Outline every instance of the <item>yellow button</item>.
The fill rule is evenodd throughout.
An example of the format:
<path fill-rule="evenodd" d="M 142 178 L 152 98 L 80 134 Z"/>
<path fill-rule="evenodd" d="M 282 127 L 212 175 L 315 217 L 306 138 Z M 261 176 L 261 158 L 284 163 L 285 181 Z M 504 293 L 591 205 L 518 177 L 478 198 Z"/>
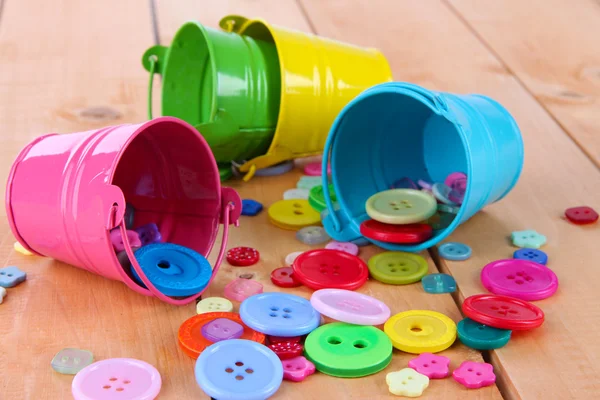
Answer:
<path fill-rule="evenodd" d="M 21 254 L 29 256 L 33 255 L 32 253 L 22 246 L 19 242 L 15 242 L 13 248 L 14 246 L 14 250 Z"/>
<path fill-rule="evenodd" d="M 233 310 L 233 306 L 232 302 L 224 298 L 218 297 L 210 297 L 201 300 L 197 305 L 196 310 L 198 314 L 213 312 L 230 312 Z"/>
<path fill-rule="evenodd" d="M 457 329 L 454 321 L 443 314 L 437 312 L 424 310 L 411 310 L 394 315 L 384 324 L 384 331 L 391 340 L 394 347 L 408 353 L 420 354 L 426 352 L 435 353 L 445 350 L 453 344 L 456 338 L 456 333 Z"/>
<path fill-rule="evenodd" d="M 423 392 L 429 385 L 429 378 L 411 368 L 405 368 L 399 371 L 388 373 L 386 376 L 386 382 L 391 393 L 398 396 L 413 397 L 417 397 L 421 396 Z"/>
<path fill-rule="evenodd" d="M 433 196 L 425 192 L 411 189 L 394 189 L 380 192 L 375 194 L 368 199 L 366 203 L 366 213 L 373 219 L 382 223 L 395 224 L 408 224 L 420 222 L 426 220 L 437 212 L 437 202 Z"/>
<path fill-rule="evenodd" d="M 375 279 L 383 283 L 403 285 L 420 281 L 423 276 L 427 274 L 428 270 L 428 265 L 426 260 L 421 256 L 416 254 L 401 252 L 383 252 L 370 258 L 368 262 L 368 266 L 371 276 Z"/>
<path fill-rule="evenodd" d="M 269 219 L 271 223 L 280 228 L 288 230 L 298 230 L 307 226 L 320 224 L 321 219 L 319 213 L 312 208 L 307 200 L 297 199 L 293 199 L 289 200 L 280 200 L 269 207 L 268 212 Z"/>

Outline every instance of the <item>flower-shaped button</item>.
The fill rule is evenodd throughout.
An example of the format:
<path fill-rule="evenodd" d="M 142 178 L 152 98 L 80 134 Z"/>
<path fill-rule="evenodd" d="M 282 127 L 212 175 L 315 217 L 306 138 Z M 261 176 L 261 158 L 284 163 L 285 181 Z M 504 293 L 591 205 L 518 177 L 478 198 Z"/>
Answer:
<path fill-rule="evenodd" d="M 245 279 L 239 278 L 232 281 L 224 287 L 224 296 L 229 299 L 240 302 L 253 295 L 258 294 L 263 292 L 263 286 L 261 283 L 251 279 Z"/>
<path fill-rule="evenodd" d="M 434 183 L 432 186 L 432 192 L 437 200 L 444 204 L 445 204 L 454 206 L 458 204 L 452 198 L 456 199 L 457 195 L 453 195 L 452 189 L 443 183 Z"/>
<path fill-rule="evenodd" d="M 328 317 L 344 322 L 361 325 L 379 325 L 384 323 L 390 316 L 390 310 L 388 306 L 379 300 L 361 293 L 340 289 L 322 289 L 314 292 L 311 297 L 310 301 L 314 308 L 322 314 Z"/>
<path fill-rule="evenodd" d="M 89 365 L 93 362 L 93 355 L 90 351 L 71 348 L 65 348 L 58 352 L 51 361 L 51 366 L 57 373 L 72 375 L 76 374 L 81 370 Z"/>
<path fill-rule="evenodd" d="M 310 190 L 314 187 L 322 184 L 322 177 L 320 176 L 302 176 L 297 183 L 297 188 L 301 188 Z"/>
<path fill-rule="evenodd" d="M 251 199 L 243 199 L 242 202 L 242 208 L 241 215 L 248 216 L 255 216 L 261 212 L 263 208 L 263 205 L 259 202 L 255 200 Z"/>
<path fill-rule="evenodd" d="M 465 318 L 457 324 L 457 334 L 462 343 L 471 348 L 478 350 L 488 350 L 500 348 L 507 344 L 511 336 L 511 331 L 506 329 L 500 329 L 485 325 L 475 321 L 469 318 Z"/>
<path fill-rule="evenodd" d="M 162 236 L 159 230 L 157 225 L 154 223 L 150 223 L 136 228 L 135 230 L 138 234 L 142 246 L 146 246 L 146 245 L 154 243 L 158 243 L 162 241 Z"/>
<path fill-rule="evenodd" d="M 244 329 L 242 325 L 236 322 L 226 318 L 219 318 L 214 320 L 213 320 L 202 326 L 202 335 L 207 339 L 213 342 L 217 342 L 223 340 L 235 339 L 240 337 L 243 333 Z"/>
<path fill-rule="evenodd" d="M 398 396 L 413 397 L 417 397 L 421 396 L 423 392 L 429 385 L 429 378 L 411 368 L 405 368 L 399 371 L 388 373 L 386 376 L 386 381 L 390 393 Z"/>
<path fill-rule="evenodd" d="M 486 363 L 482 363 L 470 361 L 465 361 L 455 370 L 454 370 L 452 375 L 454 380 L 466 387 L 470 389 L 480 388 L 494 384 L 496 380 L 496 377 L 493 371 L 493 365 Z"/>
<path fill-rule="evenodd" d="M 125 246 L 121 234 L 120 229 L 116 228 L 110 231 L 110 239 L 112 244 L 115 251 L 118 252 L 125 250 Z M 130 243 L 131 247 L 141 247 L 142 245 L 138 235 L 136 231 L 131 230 L 127 230 L 127 237 Z"/>
<path fill-rule="evenodd" d="M 541 247 L 545 244 L 547 240 L 546 236 L 538 233 L 534 230 L 526 230 L 522 231 L 516 231 L 512 232 L 511 237 L 513 245 L 523 248 L 533 248 L 537 249 Z"/>
<path fill-rule="evenodd" d="M 590 207 L 584 206 L 576 207 L 570 208 L 565 211 L 565 215 L 568 220 L 573 223 L 579 225 L 589 224 L 593 223 L 597 221 L 599 217 L 598 213 Z"/>
<path fill-rule="evenodd" d="M 24 247 L 23 246 L 21 243 L 17 242 L 15 242 L 13 246 L 14 250 L 23 255 L 30 256 L 34 254 L 32 253 Z"/>
<path fill-rule="evenodd" d="M 0 287 L 0 303 L 1 305 L 3 301 L 7 294 L 7 292 L 5 288 L 1 286 Z"/>
<path fill-rule="evenodd" d="M 426 376 L 431 379 L 439 379 L 447 377 L 449 373 L 449 367 L 450 359 L 444 356 L 435 355 L 431 353 L 426 352 L 421 354 L 417 357 L 410 360 L 408 364 L 409 367 Z"/>
<path fill-rule="evenodd" d="M 342 251 L 355 256 L 358 255 L 359 251 L 359 247 L 354 243 L 350 242 L 344 242 L 330 241 L 325 247 L 326 249 Z"/>
<path fill-rule="evenodd" d="M 305 252 L 299 256 L 294 262 L 293 267 L 295 278 L 306 286 L 316 290 L 326 288 L 336 288 L 341 289 L 354 290 L 362 286 L 368 280 L 368 269 L 366 264 L 359 257 L 343 252 L 335 250 L 318 249 Z"/>
<path fill-rule="evenodd" d="M 8 288 L 13 287 L 25 281 L 27 274 L 19 269 L 18 267 L 14 266 L 10 266 L 6 267 L 0 268 L 0 287 Z"/>
<path fill-rule="evenodd" d="M 259 253 L 256 249 L 249 247 L 236 247 L 228 250 L 226 257 L 228 263 L 234 266 L 250 266 L 255 264 L 259 261 L 260 257 Z"/>
<path fill-rule="evenodd" d="M 447 274 L 439 273 L 435 273 L 424 276 L 421 281 L 422 285 L 424 289 L 427 293 L 435 294 L 452 293 L 456 291 L 457 287 L 455 279 L 451 276 Z"/>
<path fill-rule="evenodd" d="M 292 230 L 297 230 L 303 227 L 320 224 L 321 218 L 319 213 L 312 208 L 307 200 L 281 200 L 269 206 L 268 213 L 270 222 L 281 229 Z"/>
<path fill-rule="evenodd" d="M 558 279 L 555 273 L 550 269 L 542 265 L 531 261 L 515 259 L 510 259 L 506 260 L 498 260 L 488 264 L 481 270 L 481 280 L 484 287 L 492 293 L 509 296 L 529 301 L 540 300 L 552 296 L 558 288 Z"/>
<path fill-rule="evenodd" d="M 442 258 L 453 261 L 461 261 L 466 260 L 471 257 L 472 251 L 470 247 L 464 244 L 460 243 L 453 242 L 450 242 L 443 244 L 438 248 L 439 254 Z"/>
<path fill-rule="evenodd" d="M 428 265 L 426 260 L 421 256 L 416 254 L 401 252 L 383 252 L 370 258 L 368 262 L 368 268 L 370 273 L 373 278 L 383 283 L 403 285 L 418 282 L 428 271 Z"/>
<path fill-rule="evenodd" d="M 298 356 L 293 358 L 282 361 L 283 369 L 283 379 L 291 381 L 298 382 L 302 381 L 315 372 L 315 365 L 303 356 Z"/>
<path fill-rule="evenodd" d="M 287 190 L 283 194 L 283 199 L 286 200 L 290 200 L 299 199 L 308 200 L 309 196 L 309 190 L 307 189 L 295 188 Z"/>
<path fill-rule="evenodd" d="M 202 314 L 212 312 L 231 312 L 233 309 L 233 304 L 228 300 L 224 298 L 218 297 L 209 297 L 203 299 L 199 301 L 196 308 L 197 314 Z"/>
<path fill-rule="evenodd" d="M 280 287 L 289 288 L 302 286 L 302 284 L 294 278 L 293 269 L 290 267 L 282 267 L 276 269 L 272 271 L 270 277 L 272 282 L 276 285 Z"/>
<path fill-rule="evenodd" d="M 323 243 L 331 239 L 324 229 L 319 226 L 309 226 L 301 229 L 296 233 L 296 238 L 300 241 L 306 244 L 310 245 L 314 245 Z"/>
<path fill-rule="evenodd" d="M 526 248 L 516 250 L 513 254 L 513 259 L 520 259 L 532 261 L 538 263 L 542 265 L 546 265 L 548 261 L 548 257 L 546 253 L 540 250 L 536 249 Z"/>
<path fill-rule="evenodd" d="M 421 223 L 398 225 L 388 224 L 373 220 L 365 220 L 360 225 L 360 230 L 361 234 L 370 239 L 376 240 L 388 243 L 407 244 L 423 242 L 428 239 L 434 234 L 431 226 L 425 223 Z"/>
<path fill-rule="evenodd" d="M 397 224 L 408 224 L 420 222 L 425 220 L 432 216 L 436 211 L 436 200 L 430 195 L 421 191 L 410 189 L 393 189 L 374 194 L 366 201 L 366 213 L 373 219 L 382 223 Z"/>
<path fill-rule="evenodd" d="M 302 344 L 297 341 L 292 340 L 288 341 L 280 341 L 269 344 L 268 347 L 282 360 L 290 359 L 302 355 L 304 347 Z"/>
<path fill-rule="evenodd" d="M 456 325 L 453 320 L 445 315 L 438 312 L 425 310 L 411 310 L 396 314 L 389 319 L 384 326 L 384 331 L 389 337 L 396 348 L 408 353 L 419 354 L 426 352 L 435 353 L 445 350 L 453 344 L 456 338 Z"/>

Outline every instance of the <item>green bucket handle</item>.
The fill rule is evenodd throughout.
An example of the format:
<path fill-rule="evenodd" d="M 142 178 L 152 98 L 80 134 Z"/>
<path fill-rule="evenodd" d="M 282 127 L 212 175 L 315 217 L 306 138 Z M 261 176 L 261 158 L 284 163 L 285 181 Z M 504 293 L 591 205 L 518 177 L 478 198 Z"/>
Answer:
<path fill-rule="evenodd" d="M 153 119 L 152 107 L 153 99 L 152 100 L 154 75 L 157 73 L 162 76 L 163 68 L 163 61 L 168 50 L 168 47 L 157 45 L 147 49 L 142 58 L 142 64 L 145 69 L 150 72 L 148 90 L 148 118 L 149 120 Z"/>

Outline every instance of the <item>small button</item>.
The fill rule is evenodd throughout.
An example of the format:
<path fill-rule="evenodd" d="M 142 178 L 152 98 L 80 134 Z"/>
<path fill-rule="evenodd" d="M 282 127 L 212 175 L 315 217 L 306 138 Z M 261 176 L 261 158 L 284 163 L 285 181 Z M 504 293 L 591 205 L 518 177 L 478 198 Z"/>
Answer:
<path fill-rule="evenodd" d="M 310 163 L 305 165 L 303 170 L 305 175 L 312 176 L 322 176 L 322 164 L 320 163 Z M 327 170 L 329 175 L 331 172 L 331 168 L 329 165 Z"/>
<path fill-rule="evenodd" d="M 297 188 L 306 189 L 310 190 L 311 189 L 316 186 L 321 185 L 323 181 L 322 177 L 318 176 L 302 176 L 297 183 Z"/>
<path fill-rule="evenodd" d="M 5 288 L 1 286 L 0 287 L 0 303 L 1 305 L 3 301 L 7 294 L 7 292 Z"/>
<path fill-rule="evenodd" d="M 382 223 L 395 224 L 408 224 L 420 222 L 425 220 L 432 216 L 437 210 L 437 204 L 434 198 L 430 195 L 421 191 L 408 189 L 394 189 L 376 193 L 367 200 L 366 205 L 366 213 L 373 219 Z"/>
<path fill-rule="evenodd" d="M 25 249 L 21 243 L 17 242 L 15 242 L 13 246 L 14 250 L 23 255 L 30 256 L 34 255 L 29 250 Z"/>
<path fill-rule="evenodd" d="M 249 199 L 243 199 L 242 202 L 242 208 L 241 215 L 248 216 L 255 216 L 261 212 L 263 208 L 263 205 L 259 202 L 255 200 Z"/>
<path fill-rule="evenodd" d="M 234 321 L 224 318 L 218 318 L 203 325 L 201 331 L 203 336 L 210 341 L 215 342 L 239 338 L 243 333 L 244 329 L 242 325 Z"/>
<path fill-rule="evenodd" d="M 464 244 L 455 242 L 448 242 L 439 246 L 438 250 L 441 257 L 447 260 L 454 261 L 463 261 L 468 259 L 472 256 L 472 251 L 470 247 Z"/>
<path fill-rule="evenodd" d="M 599 217 L 598 213 L 590 207 L 584 206 L 576 207 L 570 208 L 565 211 L 565 215 L 568 220 L 573 223 L 579 225 L 589 224 L 593 223 L 597 221 Z"/>
<path fill-rule="evenodd" d="M 258 251 L 250 247 L 236 247 L 231 249 L 227 253 L 226 258 L 229 264 L 233 266 L 250 266 L 255 264 L 260 260 L 260 255 Z"/>
<path fill-rule="evenodd" d="M 240 302 L 253 295 L 258 294 L 263 292 L 263 285 L 255 280 L 238 278 L 232 281 L 224 287 L 224 296 L 229 299 Z"/>
<path fill-rule="evenodd" d="M 530 261 L 538 263 L 542 265 L 546 265 L 548 261 L 548 257 L 546 253 L 540 250 L 536 249 L 526 248 L 521 249 L 517 250 L 513 253 L 513 259 L 521 259 Z"/>
<path fill-rule="evenodd" d="M 125 250 L 125 246 L 122 238 L 121 233 L 119 228 L 116 228 L 110 231 L 110 239 L 112 244 L 115 251 L 118 252 Z M 141 242 L 138 235 L 135 231 L 131 230 L 127 230 L 127 237 L 131 246 L 138 248 L 142 246 Z"/>
<path fill-rule="evenodd" d="M 533 248 L 538 249 L 545 244 L 547 240 L 546 236 L 542 235 L 538 233 L 534 230 L 525 230 L 523 231 L 518 231 L 512 232 L 511 236 L 512 242 L 516 247 L 527 248 Z"/>
<path fill-rule="evenodd" d="M 493 371 L 493 365 L 486 363 L 482 363 L 470 361 L 464 361 L 458 368 L 454 370 L 452 375 L 454 380 L 466 387 L 470 389 L 474 389 L 492 385 L 496 382 L 496 377 Z"/>
<path fill-rule="evenodd" d="M 27 274 L 19 269 L 18 267 L 14 266 L 9 266 L 7 267 L 0 268 L 0 287 L 9 288 L 13 287 L 25 281 L 27 276 Z"/>
<path fill-rule="evenodd" d="M 458 204 L 452 200 L 453 196 L 452 189 L 443 183 L 434 183 L 432 187 L 432 192 L 435 198 L 442 203 L 448 205 L 455 206 Z M 455 198 L 458 196 L 454 196 Z"/>
<path fill-rule="evenodd" d="M 315 290 L 327 288 L 336 288 L 341 289 L 354 290 L 362 286 L 368 280 L 368 267 L 359 257 L 343 252 L 334 250 L 318 249 L 305 252 L 296 258 L 292 266 L 295 278 L 306 286 Z"/>
<path fill-rule="evenodd" d="M 458 204 L 462 204 L 467 187 L 467 177 L 465 173 L 459 172 L 455 172 L 448 175 L 444 182 L 451 190 L 449 197 L 450 200 Z"/>
<path fill-rule="evenodd" d="M 258 169 L 255 173 L 256 176 L 275 176 L 284 174 L 290 171 L 294 168 L 294 162 L 288 160 L 275 165 L 270 167 Z"/>
<path fill-rule="evenodd" d="M 419 397 L 429 385 L 429 378 L 411 368 L 405 368 L 399 371 L 388 373 L 386 376 L 386 381 L 390 393 L 398 396 L 415 397 Z"/>
<path fill-rule="evenodd" d="M 373 220 L 365 220 L 360 225 L 360 231 L 362 235 L 370 239 L 376 240 L 388 243 L 408 244 L 417 243 L 421 243 L 432 237 L 433 233 L 432 227 L 427 224 L 418 223 L 401 225 L 388 224 Z"/>
<path fill-rule="evenodd" d="M 279 267 L 281 268 L 274 269 L 271 273 L 270 277 L 272 282 L 277 286 L 286 288 L 290 288 L 302 286 L 302 284 L 294 278 L 293 270 L 292 267 Z"/>
<path fill-rule="evenodd" d="M 330 318 L 343 322 L 360 325 L 379 325 L 384 323 L 390 316 L 390 309 L 386 304 L 372 297 L 356 292 L 340 289 L 322 289 L 314 292 L 311 297 L 310 302 L 317 311 Z"/>
<path fill-rule="evenodd" d="M 309 191 L 310 190 L 306 189 L 293 188 L 288 190 L 283 193 L 283 199 L 286 200 L 290 200 L 299 199 L 308 200 L 309 196 Z"/>
<path fill-rule="evenodd" d="M 297 357 L 302 355 L 304 347 L 301 343 L 294 341 L 280 341 L 275 343 L 271 343 L 267 346 L 282 360 L 286 360 L 292 358 Z"/>
<path fill-rule="evenodd" d="M 415 182 L 409 178 L 408 177 L 404 177 L 397 180 L 392 184 L 390 188 L 393 189 L 412 189 L 416 190 L 419 188 Z"/>
<path fill-rule="evenodd" d="M 283 379 L 295 382 L 300 382 L 302 381 L 315 372 L 315 365 L 311 362 L 307 360 L 304 356 L 299 356 L 283 361 L 282 363 L 284 372 Z"/>
<path fill-rule="evenodd" d="M 323 211 L 327 208 L 322 185 L 318 185 L 310 189 L 308 200 L 311 207 L 319 213 Z M 329 184 L 328 187 L 330 198 L 335 207 L 337 203 L 337 198 L 334 189 L 333 184 Z"/>
<path fill-rule="evenodd" d="M 298 251 L 290 253 L 285 257 L 285 263 L 290 266 L 292 265 L 297 257 L 303 253 L 305 252 L 303 251 Z"/>
<path fill-rule="evenodd" d="M 457 333 L 459 338 L 462 343 L 471 348 L 478 350 L 488 350 L 500 348 L 507 344 L 511 336 L 511 331 L 506 329 L 500 329 L 485 325 L 475 321 L 469 318 L 465 318 L 458 323 L 457 328 Z"/>
<path fill-rule="evenodd" d="M 198 302 L 196 308 L 197 314 L 202 314 L 212 312 L 231 312 L 233 309 L 233 304 L 228 300 L 224 298 L 218 297 L 209 297 L 205 298 Z"/>
<path fill-rule="evenodd" d="M 270 222 L 280 228 L 290 230 L 297 230 L 303 227 L 320 224 L 320 214 L 311 207 L 307 200 L 280 200 L 269 207 L 268 212 Z"/>
<path fill-rule="evenodd" d="M 426 260 L 421 256 L 416 254 L 401 252 L 383 252 L 372 257 L 368 262 L 368 268 L 370 273 L 373 278 L 381 282 L 390 284 L 403 285 L 418 282 L 428 271 L 428 265 Z"/>
<path fill-rule="evenodd" d="M 139 227 L 134 230 L 137 232 L 139 238 L 142 246 L 145 246 L 149 244 L 156 243 L 160 243 L 162 240 L 162 236 L 159 231 L 158 226 L 154 223 L 150 223 Z"/>
<path fill-rule="evenodd" d="M 456 291 L 457 287 L 455 279 L 451 276 L 447 274 L 439 273 L 435 273 L 424 276 L 421 281 L 424 289 L 427 293 L 435 294 L 452 293 Z"/>
<path fill-rule="evenodd" d="M 57 372 L 62 374 L 73 375 L 77 374 L 81 370 L 89 365 L 93 362 L 93 355 L 90 351 L 71 348 L 65 348 L 58 352 L 51 361 L 51 367 Z"/>
<path fill-rule="evenodd" d="M 481 280 L 484 287 L 489 291 L 496 294 L 508 296 L 530 301 L 545 299 L 553 295 L 558 288 L 558 279 L 555 273 L 550 269 L 532 261 L 512 259 L 506 260 L 498 260 L 488 264 L 481 270 Z"/>
<path fill-rule="evenodd" d="M 452 319 L 438 312 L 423 310 L 412 310 L 399 313 L 391 317 L 384 325 L 384 331 L 390 338 L 394 347 L 405 352 L 410 353 L 418 354 L 426 352 L 435 353 L 445 350 L 453 344 L 456 338 L 456 325 Z"/>
<path fill-rule="evenodd" d="M 309 226 L 301 229 L 296 233 L 296 237 L 299 241 L 308 245 L 315 245 L 323 243 L 331 239 L 322 227 L 316 226 Z"/>
<path fill-rule="evenodd" d="M 439 379 L 447 377 L 449 374 L 449 367 L 450 359 L 444 356 L 435 355 L 431 353 L 426 352 L 421 354 L 417 357 L 410 360 L 408 364 L 409 367 L 431 379 Z"/>
<path fill-rule="evenodd" d="M 359 251 L 359 247 L 355 244 L 351 242 L 343 242 L 331 241 L 324 247 L 327 248 L 325 249 L 342 251 L 355 256 L 358 255 Z"/>
<path fill-rule="evenodd" d="M 527 330 L 539 327 L 543 324 L 545 316 L 543 312 L 539 307 L 520 299 L 492 294 L 481 294 L 471 296 L 465 299 L 462 305 L 463 314 L 477 322 L 500 329 L 519 330 Z"/>

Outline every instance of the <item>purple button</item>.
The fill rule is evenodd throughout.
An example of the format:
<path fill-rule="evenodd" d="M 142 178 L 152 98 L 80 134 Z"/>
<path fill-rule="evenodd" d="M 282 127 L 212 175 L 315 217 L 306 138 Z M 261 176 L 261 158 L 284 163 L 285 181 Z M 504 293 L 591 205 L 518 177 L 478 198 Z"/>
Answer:
<path fill-rule="evenodd" d="M 158 243 L 162 241 L 162 237 L 160 231 L 155 223 L 151 223 L 144 225 L 137 228 L 134 230 L 138 233 L 142 246 L 154 243 Z"/>
<path fill-rule="evenodd" d="M 203 337 L 213 342 L 216 342 L 224 340 L 240 338 L 243 333 L 243 326 L 236 322 L 225 318 L 219 318 L 207 323 L 201 329 Z"/>

